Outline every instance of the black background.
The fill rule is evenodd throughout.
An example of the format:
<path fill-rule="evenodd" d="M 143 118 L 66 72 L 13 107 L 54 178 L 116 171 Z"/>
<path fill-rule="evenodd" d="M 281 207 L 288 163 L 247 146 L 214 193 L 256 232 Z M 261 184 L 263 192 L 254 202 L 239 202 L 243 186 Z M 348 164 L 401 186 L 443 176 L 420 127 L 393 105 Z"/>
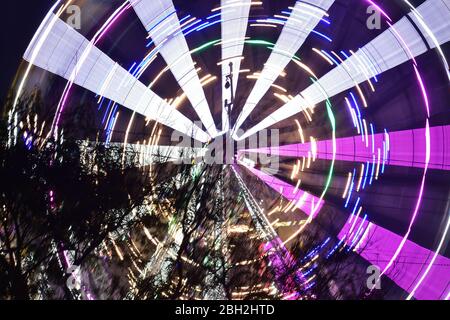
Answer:
<path fill-rule="evenodd" d="M 54 0 L 27 0 L 23 1 L 11 0 L 6 1 L 2 1 L 2 16 L 0 20 L 0 38 L 2 46 L 0 53 L 0 101 L 3 102 L 21 61 L 21 58 L 36 30 L 48 11 L 55 2 Z"/>

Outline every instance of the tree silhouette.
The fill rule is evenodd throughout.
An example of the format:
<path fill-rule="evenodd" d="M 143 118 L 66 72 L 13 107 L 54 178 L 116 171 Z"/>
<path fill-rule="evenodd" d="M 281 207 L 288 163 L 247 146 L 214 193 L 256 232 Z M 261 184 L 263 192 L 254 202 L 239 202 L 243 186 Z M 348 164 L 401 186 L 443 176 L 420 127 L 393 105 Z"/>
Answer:
<path fill-rule="evenodd" d="M 304 259 L 316 246 L 324 231 L 320 226 L 306 229 L 290 248 L 290 253 L 278 245 L 276 237 L 268 238 L 259 231 L 260 222 L 256 221 L 246 191 L 241 188 L 231 166 L 213 165 L 194 159 L 192 164 L 175 164 L 163 154 L 156 155 L 152 165 L 142 165 L 140 152 L 119 144 L 105 144 L 92 140 L 81 141 L 79 136 L 96 137 L 102 133 L 93 131 L 94 124 L 81 115 L 87 107 L 73 108 L 65 116 L 86 125 L 68 125 L 55 132 L 50 132 L 49 119 L 35 120 L 44 108 L 38 90 L 25 97 L 14 107 L 6 106 L 5 110 L 15 110 L 4 116 L 1 125 L 0 182 L 0 299 L 280 299 L 297 291 L 296 299 L 359 299 L 371 297 L 365 287 L 364 269 L 356 256 L 346 250 L 338 250 L 330 258 L 320 254 L 314 261 Z M 254 182 L 247 187 L 254 192 L 261 189 L 260 183 Z M 312 267 L 314 276 L 304 274 L 306 264 Z M 314 279 L 315 286 L 307 287 L 308 280 Z"/>

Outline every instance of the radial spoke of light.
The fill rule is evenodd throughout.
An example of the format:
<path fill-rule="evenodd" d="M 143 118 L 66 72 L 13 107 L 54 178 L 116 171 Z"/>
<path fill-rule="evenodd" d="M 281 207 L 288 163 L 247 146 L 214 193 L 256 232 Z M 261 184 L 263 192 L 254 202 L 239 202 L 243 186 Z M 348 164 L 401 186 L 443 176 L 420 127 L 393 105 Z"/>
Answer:
<path fill-rule="evenodd" d="M 240 115 L 239 116 L 235 128 L 237 131 L 264 96 L 271 86 L 283 71 L 304 43 L 309 34 L 310 34 L 334 2 L 334 0 L 321 0 L 314 2 L 314 6 L 305 2 L 298 1 L 292 9 L 291 15 L 286 22 L 279 38 L 267 62 L 247 100 Z"/>
<path fill-rule="evenodd" d="M 227 76 L 230 72 L 229 64 L 232 63 L 233 87 L 233 95 L 235 95 L 239 76 L 241 61 L 240 57 L 242 56 L 247 28 L 250 8 L 251 6 L 251 0 L 238 1 L 234 0 L 221 0 L 221 12 L 222 26 L 221 30 L 222 40 L 222 109 L 222 131 L 228 131 L 230 126 L 228 118 L 228 112 L 225 106 L 226 102 L 232 102 L 232 92 L 224 87 L 227 80 Z"/>
<path fill-rule="evenodd" d="M 250 172 L 261 180 L 274 190 L 279 193 L 285 198 L 290 201 L 295 202 L 295 207 L 303 211 L 307 215 L 313 218 L 319 213 L 324 203 L 324 201 L 318 197 L 317 197 L 295 187 L 269 174 L 257 169 L 244 165 Z"/>
<path fill-rule="evenodd" d="M 429 263 L 433 258 L 435 263 L 429 276 L 424 279 L 421 287 L 415 291 L 415 297 L 419 299 L 442 299 L 450 276 L 446 269 L 450 261 L 445 257 L 422 247 L 408 239 L 404 246 L 403 252 L 399 258 L 399 263 L 385 274 L 402 288 L 408 292 L 412 291 L 412 287 L 418 276 L 422 271 L 423 266 Z M 356 214 L 356 210 L 350 217 L 338 235 L 338 239 L 341 240 L 340 244 L 344 243 L 348 251 L 352 250 L 359 254 L 366 260 L 382 269 L 384 267 L 399 243 L 402 241 L 402 237 L 369 221 L 360 209 Z M 259 178 L 269 186 L 289 200 L 297 203 L 300 198 L 309 198 L 304 196 L 305 192 L 300 190 L 296 192 L 294 187 L 274 177 L 259 170 L 246 166 L 249 171 Z M 301 209 L 308 214 L 306 207 L 310 207 L 311 199 L 308 201 L 304 201 Z M 325 204 L 322 200 L 320 207 Z M 319 213 L 318 209 L 315 214 Z"/>
<path fill-rule="evenodd" d="M 443 299 L 450 280 L 450 274 L 447 267 L 450 263 L 450 259 L 441 255 L 437 255 L 432 251 L 422 247 L 408 239 L 403 246 L 403 250 L 398 258 L 396 264 L 385 274 L 390 278 L 399 286 L 408 292 L 412 292 L 412 287 L 423 270 L 423 266 L 427 264 L 433 259 L 436 260 L 432 268 L 432 272 L 424 280 L 421 287 L 414 294 L 416 299 L 434 300 Z M 339 233 L 338 238 L 347 244 L 348 248 L 358 253 L 366 260 L 381 269 L 385 268 L 393 253 L 402 241 L 402 237 L 373 223 L 369 222 L 360 215 L 352 215 Z"/>
<path fill-rule="evenodd" d="M 191 164 L 194 159 L 204 157 L 206 149 L 202 148 L 198 148 L 174 146 L 140 144 L 133 144 L 129 143 L 125 145 L 122 143 L 110 143 L 105 146 L 123 150 L 128 157 L 133 160 L 137 160 L 138 167 L 141 167 L 156 164 L 172 162 L 179 163 L 183 162 Z M 79 142 L 84 146 L 89 148 L 89 144 L 86 145 L 84 142 Z"/>
<path fill-rule="evenodd" d="M 367 80 L 366 76 L 360 68 L 356 68 L 358 61 L 366 61 L 371 64 L 372 76 L 376 76 L 394 68 L 436 47 L 436 42 L 432 40 L 429 34 L 418 20 L 418 14 L 408 13 L 409 19 L 404 17 L 354 54 L 290 101 L 253 127 L 240 137 L 234 137 L 239 140 L 246 138 L 261 130 L 271 126 L 321 102 L 327 97 L 332 97 L 349 89 Z M 417 7 L 416 11 L 433 34 L 439 45 L 447 43 L 450 39 L 450 8 L 441 0 L 429 0 Z M 418 34 L 418 30 L 423 34 Z"/>
<path fill-rule="evenodd" d="M 48 34 L 38 34 L 37 38 L 45 37 L 43 45 L 36 52 L 34 44 L 39 41 L 33 41 L 24 54 L 24 59 L 43 69 L 69 80 L 75 73 L 74 83 L 86 89 L 115 102 L 148 118 L 159 122 L 180 132 L 203 142 L 208 141 L 209 136 L 191 121 L 161 98 L 95 46 L 91 46 L 88 40 L 75 30 L 60 19 L 56 19 L 56 21 Z M 81 62 L 81 55 L 85 57 Z"/>
<path fill-rule="evenodd" d="M 382 165 L 424 168 L 425 166 L 424 157 L 425 159 L 426 145 L 424 139 L 426 128 L 417 129 L 375 134 L 369 137 L 367 146 L 360 136 L 355 136 L 336 139 L 337 152 L 335 160 L 365 163 L 371 162 L 377 155 L 379 149 Z M 450 126 L 438 126 L 430 128 L 430 138 L 433 142 L 431 147 L 429 168 L 439 170 L 450 170 L 450 150 L 445 147 L 450 139 Z M 312 144 L 308 142 L 303 144 L 294 144 L 276 147 L 256 149 L 241 150 L 240 152 L 247 152 L 267 154 L 293 158 L 306 157 L 312 153 Z M 318 159 L 330 160 L 333 158 L 332 145 L 332 140 L 316 141 L 316 154 Z"/>
<path fill-rule="evenodd" d="M 136 13 L 152 39 L 155 45 L 160 47 L 159 52 L 166 62 L 175 78 L 191 103 L 210 136 L 215 137 L 218 133 L 198 75 L 185 38 L 182 32 L 180 32 L 181 26 L 174 6 L 171 0 L 130 0 L 131 3 Z"/>

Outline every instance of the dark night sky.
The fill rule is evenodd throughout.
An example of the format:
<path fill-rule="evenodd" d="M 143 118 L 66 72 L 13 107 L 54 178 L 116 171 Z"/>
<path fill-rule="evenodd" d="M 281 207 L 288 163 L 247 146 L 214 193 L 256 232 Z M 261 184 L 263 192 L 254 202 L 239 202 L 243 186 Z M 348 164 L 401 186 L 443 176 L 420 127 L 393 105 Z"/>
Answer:
<path fill-rule="evenodd" d="M 27 1 L 5 1 L 2 3 L 3 11 L 2 19 L 0 19 L 0 36 L 2 47 L 0 52 L 1 56 L 0 88 L 0 101 L 3 101 L 17 70 L 20 63 L 22 54 L 23 54 L 35 31 L 47 12 L 54 2 L 53 0 L 29 0 Z"/>

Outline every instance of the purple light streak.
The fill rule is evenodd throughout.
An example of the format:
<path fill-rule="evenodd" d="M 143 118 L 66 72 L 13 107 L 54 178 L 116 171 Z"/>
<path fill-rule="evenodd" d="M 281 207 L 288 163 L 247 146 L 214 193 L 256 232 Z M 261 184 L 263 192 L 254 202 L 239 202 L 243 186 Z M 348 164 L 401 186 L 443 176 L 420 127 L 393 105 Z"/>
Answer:
<path fill-rule="evenodd" d="M 362 226 L 364 233 L 357 241 L 359 242 L 354 250 L 366 260 L 382 269 L 386 268 L 394 253 L 400 245 L 403 237 L 370 222 L 364 221 L 362 217 L 353 217 L 357 222 L 349 220 L 340 232 L 338 236 L 339 240 L 351 238 L 350 228 L 353 224 Z M 432 260 L 434 253 L 433 251 L 426 249 L 411 241 L 408 240 L 404 243 L 402 251 L 397 257 L 396 262 L 385 274 L 407 292 L 411 292 L 412 288 L 418 277 L 428 263 Z M 431 269 L 429 274 L 415 293 L 415 298 L 428 300 L 433 299 L 444 299 L 450 282 L 450 274 L 449 270 L 450 260 L 444 256 L 438 255 Z"/>
<path fill-rule="evenodd" d="M 389 133 L 389 152 L 385 165 L 421 168 L 425 168 L 426 148 L 426 128 L 408 130 Z M 383 151 L 383 142 L 385 142 L 385 133 L 374 134 L 368 148 L 361 140 L 360 136 L 340 138 L 336 139 L 337 151 L 335 160 L 365 163 L 372 160 L 372 148 L 371 144 L 374 143 L 375 151 L 379 148 Z M 429 169 L 444 170 L 450 170 L 450 149 L 444 147 L 450 145 L 450 125 L 446 126 L 439 126 L 430 128 L 430 139 L 433 143 L 431 144 Z M 310 142 L 303 144 L 295 144 L 278 147 L 242 150 L 239 152 L 250 152 L 268 154 L 290 157 L 307 157 L 312 150 Z M 332 160 L 332 140 L 317 141 L 317 159 Z"/>
<path fill-rule="evenodd" d="M 295 193 L 295 187 L 277 178 L 254 168 L 248 167 L 246 166 L 247 169 L 269 186 L 274 190 L 290 201 L 296 201 L 296 207 L 304 212 L 305 214 L 314 218 L 317 216 L 324 204 L 324 201 L 317 197 L 299 189 Z M 303 197 L 304 201 L 300 201 Z"/>

